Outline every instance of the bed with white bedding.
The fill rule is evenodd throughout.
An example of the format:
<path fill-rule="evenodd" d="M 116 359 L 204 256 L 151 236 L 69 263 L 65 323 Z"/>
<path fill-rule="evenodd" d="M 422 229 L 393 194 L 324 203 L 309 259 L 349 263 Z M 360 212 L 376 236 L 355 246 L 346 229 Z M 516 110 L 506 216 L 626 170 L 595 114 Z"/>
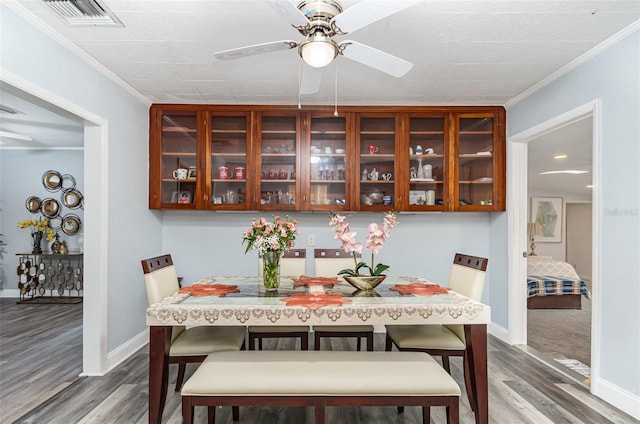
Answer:
<path fill-rule="evenodd" d="M 529 256 L 527 262 L 527 280 L 528 296 L 527 305 L 528 309 L 581 309 L 582 295 L 589 299 L 590 295 L 586 282 L 580 278 L 573 267 L 567 262 L 535 256 Z"/>

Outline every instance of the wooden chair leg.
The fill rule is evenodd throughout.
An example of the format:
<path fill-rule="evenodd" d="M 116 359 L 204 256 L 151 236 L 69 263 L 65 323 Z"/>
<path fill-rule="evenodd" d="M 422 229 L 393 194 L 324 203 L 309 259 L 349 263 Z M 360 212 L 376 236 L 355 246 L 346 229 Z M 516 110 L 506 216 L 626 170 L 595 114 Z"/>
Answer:
<path fill-rule="evenodd" d="M 398 413 L 403 413 L 404 411 L 404 406 L 398 406 L 397 409 Z"/>
<path fill-rule="evenodd" d="M 263 349 L 263 338 L 261 337 L 259 338 L 258 339 L 258 350 L 262 351 Z"/>
<path fill-rule="evenodd" d="M 216 407 L 214 406 L 209 406 L 207 407 L 208 415 L 208 424 L 214 424 L 215 422 L 215 411 Z"/>
<path fill-rule="evenodd" d="M 430 424 L 430 407 L 428 406 L 423 406 L 422 409 L 423 420 L 423 424 Z"/>
<path fill-rule="evenodd" d="M 367 351 L 373 351 L 373 333 L 371 333 L 366 336 L 367 347 Z"/>
<path fill-rule="evenodd" d="M 175 391 L 178 392 L 180 391 L 183 383 L 186 369 L 186 364 L 184 363 L 179 363 L 178 366 L 178 371 L 175 388 Z"/>
<path fill-rule="evenodd" d="M 319 334 L 316 330 L 316 332 L 314 332 L 314 350 L 319 351 L 320 349 L 320 341 L 321 339 Z"/>
<path fill-rule="evenodd" d="M 361 351 L 361 337 L 357 337 L 357 351 Z"/>
<path fill-rule="evenodd" d="M 255 335 L 250 333 L 249 336 L 249 350 L 253 351 L 254 349 L 255 351 L 255 341 L 256 337 Z"/>
<path fill-rule="evenodd" d="M 309 340 L 308 333 L 301 336 L 301 350 L 309 350 Z"/>
<path fill-rule="evenodd" d="M 441 356 L 442 360 L 443 367 L 447 372 L 447 373 L 451 374 L 450 369 L 449 357 L 446 355 Z"/>
<path fill-rule="evenodd" d="M 232 406 L 232 417 L 233 421 L 238 421 L 239 419 L 239 406 Z"/>
<path fill-rule="evenodd" d="M 386 334 L 385 345 L 385 351 L 391 351 L 393 346 L 393 342 L 392 339 L 388 333 Z"/>

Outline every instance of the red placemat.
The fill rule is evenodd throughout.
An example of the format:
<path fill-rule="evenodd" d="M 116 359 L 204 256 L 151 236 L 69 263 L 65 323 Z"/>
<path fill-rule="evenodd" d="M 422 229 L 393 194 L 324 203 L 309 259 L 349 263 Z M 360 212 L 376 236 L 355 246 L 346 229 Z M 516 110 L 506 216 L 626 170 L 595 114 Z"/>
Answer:
<path fill-rule="evenodd" d="M 179 293 L 187 293 L 193 296 L 224 296 L 229 293 L 239 292 L 237 285 L 215 284 L 195 284 L 190 286 L 184 287 L 179 290 Z"/>
<path fill-rule="evenodd" d="M 298 285 L 304 285 L 308 286 L 315 285 L 320 285 L 325 286 L 323 285 L 331 286 L 337 284 L 339 281 L 337 277 L 329 278 L 331 277 L 314 277 L 302 275 L 297 278 L 293 278 L 294 283 Z"/>
<path fill-rule="evenodd" d="M 280 300 L 286 302 L 286 306 L 304 306 L 312 310 L 318 309 L 324 306 L 335 305 L 339 306 L 352 301 L 349 299 L 343 298 L 342 293 L 334 293 L 330 294 L 324 293 L 295 293 L 290 296 L 285 298 L 281 298 Z"/>
<path fill-rule="evenodd" d="M 448 289 L 436 284 L 418 283 L 413 283 L 409 284 L 397 284 L 393 287 L 390 288 L 390 290 L 398 291 L 402 294 L 431 295 L 440 294 L 447 294 L 449 290 Z"/>

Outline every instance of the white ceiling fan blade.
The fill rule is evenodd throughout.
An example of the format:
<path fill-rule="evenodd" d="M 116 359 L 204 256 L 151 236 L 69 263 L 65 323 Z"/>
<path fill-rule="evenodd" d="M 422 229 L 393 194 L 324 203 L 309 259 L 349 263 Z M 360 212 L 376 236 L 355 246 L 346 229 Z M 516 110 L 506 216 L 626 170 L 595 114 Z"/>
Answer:
<path fill-rule="evenodd" d="M 365 26 L 394 14 L 411 6 L 422 0 L 396 0 L 392 1 L 374 0 L 363 0 L 332 18 L 330 22 L 335 24 L 340 30 L 346 33 L 351 33 Z"/>
<path fill-rule="evenodd" d="M 300 88 L 300 94 L 313 94 L 318 92 L 320 88 L 321 81 L 323 68 L 312 67 L 304 63 L 303 67 Z"/>
<path fill-rule="evenodd" d="M 232 60 L 247 56 L 252 55 L 275 51 L 291 49 L 297 47 L 297 42 L 289 40 L 282 40 L 278 41 L 263 43 L 237 48 L 216 52 L 212 55 L 220 60 Z"/>
<path fill-rule="evenodd" d="M 340 43 L 340 47 L 346 45 L 341 54 L 347 58 L 371 67 L 391 75 L 398 78 L 404 76 L 414 65 L 410 62 L 364 44 L 349 40 Z"/>
<path fill-rule="evenodd" d="M 303 26 L 307 25 L 309 21 L 305 15 L 293 4 L 287 0 L 266 0 L 272 8 L 278 12 L 287 23 L 294 25 L 298 25 Z"/>

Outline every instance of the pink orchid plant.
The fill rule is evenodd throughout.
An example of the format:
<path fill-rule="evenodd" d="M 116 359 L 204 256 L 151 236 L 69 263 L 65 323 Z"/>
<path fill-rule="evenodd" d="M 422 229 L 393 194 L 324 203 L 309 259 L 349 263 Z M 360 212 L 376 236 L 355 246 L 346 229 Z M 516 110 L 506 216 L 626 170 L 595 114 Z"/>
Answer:
<path fill-rule="evenodd" d="M 243 244 L 247 242 L 245 253 L 252 249 L 258 249 L 262 255 L 269 251 L 274 251 L 280 254 L 294 246 L 296 235 L 298 235 L 298 230 L 296 226 L 298 221 L 287 216 L 284 219 L 280 216 L 274 216 L 274 222 L 268 222 L 264 217 L 259 219 L 254 218 L 252 222 L 251 227 L 243 232 Z"/>
<path fill-rule="evenodd" d="M 385 214 L 382 226 L 375 223 L 368 224 L 368 234 L 365 247 L 372 252 L 370 265 L 364 262 L 358 262 L 357 255 L 361 255 L 363 247 L 361 243 L 356 243 L 356 232 L 351 231 L 345 216 L 331 212 L 330 215 L 330 225 L 334 227 L 336 240 L 341 241 L 340 249 L 353 255 L 355 267 L 351 269 L 340 270 L 339 275 L 362 276 L 361 271 L 365 267 L 371 276 L 379 276 L 390 267 L 381 263 L 375 264 L 374 257 L 384 245 L 392 230 L 397 225 L 397 215 L 394 211 L 390 211 Z"/>

